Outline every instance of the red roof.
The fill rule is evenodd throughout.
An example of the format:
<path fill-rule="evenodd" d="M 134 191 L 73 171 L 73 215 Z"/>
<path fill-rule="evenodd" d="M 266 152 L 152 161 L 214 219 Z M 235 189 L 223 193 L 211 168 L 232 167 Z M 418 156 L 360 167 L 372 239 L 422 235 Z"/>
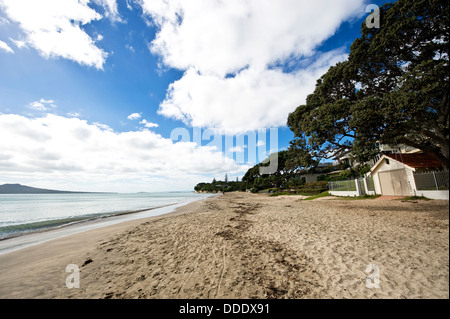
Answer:
<path fill-rule="evenodd" d="M 385 154 L 385 155 L 402 163 L 410 167 L 415 168 L 441 168 L 442 164 L 431 154 L 427 153 L 409 154 L 403 154 L 397 153 L 399 154 Z"/>

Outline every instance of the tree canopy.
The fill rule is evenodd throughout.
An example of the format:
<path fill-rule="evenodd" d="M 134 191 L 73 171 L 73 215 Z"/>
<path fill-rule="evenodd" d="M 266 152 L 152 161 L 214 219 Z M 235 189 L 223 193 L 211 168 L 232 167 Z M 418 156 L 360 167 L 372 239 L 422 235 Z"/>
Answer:
<path fill-rule="evenodd" d="M 376 142 L 387 144 L 405 144 L 433 154 L 445 167 L 449 168 L 449 50 L 449 2 L 445 0 L 425 0 L 413 1 L 400 0 L 392 4 L 386 4 L 380 8 L 381 21 L 380 28 L 368 28 L 363 23 L 360 37 L 352 44 L 349 59 L 332 67 L 317 82 L 315 91 L 307 97 L 305 105 L 301 105 L 289 115 L 287 123 L 296 136 L 289 148 L 292 166 L 308 166 L 321 159 L 336 157 L 351 150 L 357 160 L 363 162 L 369 160 L 377 153 Z"/>

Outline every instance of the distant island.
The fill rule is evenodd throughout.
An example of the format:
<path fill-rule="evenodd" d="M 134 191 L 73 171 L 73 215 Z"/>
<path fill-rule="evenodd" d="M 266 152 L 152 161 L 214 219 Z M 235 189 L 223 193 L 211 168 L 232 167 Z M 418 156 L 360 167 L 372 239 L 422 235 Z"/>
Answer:
<path fill-rule="evenodd" d="M 0 185 L 0 194 L 78 194 L 91 193 L 91 192 L 69 191 L 65 191 L 45 189 L 32 187 L 19 184 L 2 184 L 4 185 Z"/>

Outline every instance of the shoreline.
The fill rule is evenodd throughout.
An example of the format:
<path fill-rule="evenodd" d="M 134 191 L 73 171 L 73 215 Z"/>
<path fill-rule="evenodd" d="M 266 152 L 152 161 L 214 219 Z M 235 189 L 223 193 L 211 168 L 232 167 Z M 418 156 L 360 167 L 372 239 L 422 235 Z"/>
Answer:
<path fill-rule="evenodd" d="M 412 202 L 377 200 L 350 201 L 319 199 L 307 202 L 290 195 L 283 198 L 241 193 L 228 193 L 224 195 L 194 202 L 177 209 L 172 213 L 143 220 L 136 220 L 65 237 L 35 246 L 0 255 L 0 298 L 92 298 L 221 299 L 250 298 L 265 299 L 394 298 L 449 298 L 449 256 L 448 201 Z M 69 289 L 64 285 L 68 274 L 64 270 L 68 264 L 79 265 L 81 281 L 79 289 Z M 366 268 L 371 263 L 380 267 L 380 289 L 369 289 L 366 285 Z"/>
<path fill-rule="evenodd" d="M 71 218 L 43 221 L 46 222 L 55 222 L 56 226 L 52 226 L 39 228 L 32 230 L 25 231 L 12 233 L 4 237 L 0 237 L 0 242 L 2 241 L 24 236 L 37 234 L 45 232 L 49 232 L 71 226 L 82 225 L 86 223 L 90 223 L 105 220 L 111 218 L 117 217 L 144 212 L 150 211 L 171 206 L 178 204 L 176 203 L 174 204 L 169 204 L 161 206 L 131 211 L 126 211 L 115 213 L 106 213 L 97 217 L 73 217 L 74 221 L 64 222 L 63 221 Z M 36 223 L 22 224 L 25 225 L 35 224 Z M 43 223 L 41 222 L 35 222 L 38 223 Z M 21 224 L 17 226 L 22 226 Z M 0 254 L 2 254 L 1 249 Z M 56 223 L 60 222 L 60 224 Z"/>
<path fill-rule="evenodd" d="M 189 204 L 193 202 L 205 200 L 205 198 L 200 199 L 194 199 L 173 204 L 169 204 L 157 207 L 117 213 L 115 214 L 102 216 L 95 218 L 71 222 L 50 228 L 39 229 L 23 233 L 13 234 L 10 237 L 0 238 L 0 256 L 7 253 L 16 251 L 25 248 L 61 238 L 67 236 L 117 224 L 138 219 L 144 219 L 163 215 L 170 214 L 178 208 Z"/>

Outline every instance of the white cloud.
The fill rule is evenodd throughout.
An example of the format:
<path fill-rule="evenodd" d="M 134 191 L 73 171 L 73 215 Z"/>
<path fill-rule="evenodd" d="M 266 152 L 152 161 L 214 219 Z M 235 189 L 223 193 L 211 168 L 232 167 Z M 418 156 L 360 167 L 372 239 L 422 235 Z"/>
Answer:
<path fill-rule="evenodd" d="M 0 16 L 0 25 L 6 25 L 10 23 L 9 20 L 5 19 L 5 18 Z"/>
<path fill-rule="evenodd" d="M 41 111 L 46 111 L 47 109 L 44 105 L 43 103 L 35 101 L 36 102 L 31 102 L 27 107 L 34 110 Z"/>
<path fill-rule="evenodd" d="M 53 100 L 46 100 L 42 98 L 38 101 L 35 101 L 28 104 L 27 107 L 34 110 L 41 111 L 47 111 L 48 109 L 49 108 L 45 105 L 50 105 L 51 107 L 56 108 L 57 106 L 55 105 Z"/>
<path fill-rule="evenodd" d="M 93 125 L 94 125 L 100 129 L 103 130 L 107 131 L 111 131 L 111 132 L 113 131 L 111 127 L 105 124 L 100 123 L 98 122 L 94 122 Z"/>
<path fill-rule="evenodd" d="M 236 0 L 221 1 L 217 0 L 197 0 L 193 1 L 175 0 L 170 1 L 160 0 L 143 0 L 142 6 L 145 13 L 151 16 L 160 29 L 151 46 L 152 51 L 161 55 L 167 65 L 184 70 L 193 67 L 203 73 L 211 73 L 221 76 L 235 72 L 249 65 L 253 67 L 262 68 L 269 64 L 295 56 L 308 56 L 314 54 L 317 46 L 334 33 L 342 22 L 364 9 L 362 0 L 345 0 L 341 1 L 319 0 L 312 2 L 293 0 L 250 0 L 246 1 Z"/>
<path fill-rule="evenodd" d="M 120 16 L 118 10 L 118 6 L 116 0 L 94 0 L 95 3 L 102 6 L 104 8 L 105 12 L 105 16 L 114 22 L 124 22 Z"/>
<path fill-rule="evenodd" d="M 135 120 L 141 118 L 141 115 L 138 113 L 134 113 L 130 114 L 127 118 L 130 120 Z"/>
<path fill-rule="evenodd" d="M 0 40 L 0 49 L 5 51 L 9 53 L 13 53 L 15 52 L 11 49 L 12 48 L 8 46 L 8 44 Z"/>
<path fill-rule="evenodd" d="M 39 102 L 47 104 L 52 104 L 55 102 L 52 100 L 46 100 L 42 98 L 41 98 Z"/>
<path fill-rule="evenodd" d="M 13 42 L 16 47 L 20 49 L 23 48 L 27 48 L 26 41 L 18 40 L 11 38 L 8 39 L 12 42 Z"/>
<path fill-rule="evenodd" d="M 143 11 L 159 29 L 149 47 L 151 52 L 160 56 L 164 65 L 186 71 L 183 77 L 170 85 L 165 101 L 160 106 L 160 114 L 180 120 L 191 125 L 205 126 L 221 132 L 233 133 L 267 127 L 284 125 L 289 112 L 305 101 L 306 96 L 313 91 L 316 80 L 332 65 L 346 58 L 342 51 L 323 53 L 315 52 L 322 43 L 336 32 L 341 23 L 364 11 L 363 0 L 349 0 L 337 1 L 323 0 L 309 1 L 287 0 L 274 1 L 268 0 L 228 0 L 198 0 L 188 1 L 142 0 Z M 273 65 L 283 65 L 292 61 L 297 61 L 296 69 L 291 72 L 284 72 Z"/>
<path fill-rule="evenodd" d="M 323 56 L 305 69 L 291 73 L 285 73 L 278 69 L 257 70 L 250 68 L 242 71 L 233 78 L 223 78 L 212 75 L 203 75 L 192 69 L 188 69 L 181 79 L 171 84 L 165 100 L 160 106 L 158 113 L 173 118 L 180 120 L 189 125 L 197 127 L 208 127 L 222 134 L 236 134 L 248 131 L 285 125 L 288 113 L 293 111 L 300 104 L 305 102 L 306 96 L 314 90 L 316 80 L 332 65 L 345 59 L 347 55 L 341 51 L 337 50 Z"/>
<path fill-rule="evenodd" d="M 128 44 L 126 44 L 125 47 L 126 48 L 132 52 L 135 53 L 135 51 L 134 47 Z"/>
<path fill-rule="evenodd" d="M 18 182 L 25 181 L 52 181 L 52 187 L 62 186 L 66 189 L 79 189 L 97 191 L 147 191 L 191 189 L 201 180 L 203 175 L 219 174 L 242 175 L 247 167 L 237 165 L 232 159 L 224 157 L 222 153 L 206 146 L 201 147 L 192 142 L 175 142 L 149 130 L 122 132 L 115 132 L 107 125 L 100 123 L 91 124 L 84 120 L 48 114 L 46 116 L 33 119 L 13 114 L 0 114 L 0 176 L 5 179 Z"/>
<path fill-rule="evenodd" d="M 128 10 L 133 10 L 133 8 L 131 4 L 130 5 L 130 0 L 126 0 L 126 5 Z"/>
<path fill-rule="evenodd" d="M 93 21 L 103 18 L 100 14 L 88 6 L 88 0 L 42 0 L 38 1 L 32 0 L 0 0 L 0 4 L 10 20 L 17 22 L 24 35 L 26 45 L 34 48 L 45 58 L 62 57 L 76 62 L 82 65 L 92 66 L 101 70 L 108 54 L 96 46 L 94 41 L 81 27 Z"/>
<path fill-rule="evenodd" d="M 156 123 L 149 122 L 145 119 L 144 119 L 138 123 L 143 124 L 144 124 L 145 127 L 150 128 L 156 128 L 160 126 Z"/>
<path fill-rule="evenodd" d="M 233 147 L 229 149 L 229 152 L 234 153 L 240 152 L 244 152 L 245 150 L 244 151 L 245 146 L 244 148 L 239 146 L 235 146 L 237 147 Z"/>

